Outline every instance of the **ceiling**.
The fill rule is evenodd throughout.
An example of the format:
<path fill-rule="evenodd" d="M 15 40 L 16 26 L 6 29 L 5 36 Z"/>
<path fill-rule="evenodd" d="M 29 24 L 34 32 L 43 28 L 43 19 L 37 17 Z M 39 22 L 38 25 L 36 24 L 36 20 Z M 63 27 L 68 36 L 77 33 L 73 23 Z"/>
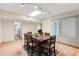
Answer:
<path fill-rule="evenodd" d="M 25 16 L 27 19 L 29 17 L 29 14 L 35 10 L 36 10 L 34 7 L 35 5 L 39 7 L 38 8 L 40 7 L 40 9 L 41 7 L 44 12 L 45 13 L 34 17 L 32 17 L 30 15 L 30 18 L 39 19 L 37 20 L 45 19 L 49 17 L 50 17 L 64 13 L 75 10 L 79 10 L 79 3 L 34 3 L 36 4 L 30 3 L 25 3 L 23 8 L 22 6 L 22 3 L 0 3 L 0 10 L 1 10 L 5 11 L 10 12 L 21 15 L 21 16 Z M 8 17 L 9 17 L 9 16 L 8 15 Z"/>

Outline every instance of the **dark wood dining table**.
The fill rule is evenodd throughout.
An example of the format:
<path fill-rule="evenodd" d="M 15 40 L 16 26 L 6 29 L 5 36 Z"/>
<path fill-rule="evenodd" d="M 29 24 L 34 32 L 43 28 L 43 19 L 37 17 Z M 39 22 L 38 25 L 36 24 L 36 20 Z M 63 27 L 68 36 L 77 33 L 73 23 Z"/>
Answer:
<path fill-rule="evenodd" d="M 50 36 L 47 36 L 43 35 L 41 36 L 32 36 L 33 39 L 38 43 L 39 49 L 39 57 L 41 55 L 42 51 L 42 47 L 40 46 L 44 43 L 43 42 L 48 40 L 49 38 L 50 40 Z"/>
<path fill-rule="evenodd" d="M 44 41 L 51 38 L 49 37 L 51 36 L 47 36 L 44 35 L 40 36 L 32 36 L 32 39 L 33 37 L 36 41 L 37 40 L 41 42 Z"/>

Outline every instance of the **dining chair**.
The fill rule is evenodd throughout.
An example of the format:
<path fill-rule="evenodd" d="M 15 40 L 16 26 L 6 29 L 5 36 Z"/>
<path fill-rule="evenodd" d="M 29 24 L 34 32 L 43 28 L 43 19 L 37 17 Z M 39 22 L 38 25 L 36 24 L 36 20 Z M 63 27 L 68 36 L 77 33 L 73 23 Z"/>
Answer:
<path fill-rule="evenodd" d="M 38 44 L 36 42 L 32 37 L 32 34 L 30 33 L 26 35 L 28 36 L 26 37 L 27 41 L 27 51 L 30 55 L 31 54 L 32 57 L 37 51 L 38 53 L 37 49 L 38 51 L 37 47 L 38 49 Z"/>
<path fill-rule="evenodd" d="M 29 44 L 31 43 L 32 37 L 31 39 L 32 33 L 33 32 L 26 32 L 28 33 L 24 33 L 24 48 L 25 50 L 29 48 L 30 47 Z"/>
<path fill-rule="evenodd" d="M 27 48 L 31 46 L 29 46 L 32 42 L 32 32 L 27 32 L 26 41 L 27 39 Z"/>
<path fill-rule="evenodd" d="M 32 34 L 32 32 L 27 32 L 27 34 Z"/>
<path fill-rule="evenodd" d="M 27 34 L 27 45 L 31 45 L 29 44 L 32 43 L 32 35 L 31 34 Z"/>
<path fill-rule="evenodd" d="M 46 33 L 44 34 L 50 36 L 50 33 Z"/>
<path fill-rule="evenodd" d="M 36 40 L 35 41 L 33 37 L 32 42 L 32 47 L 31 45 L 32 49 L 31 52 L 31 56 L 38 56 L 39 54 L 39 45 L 37 41 Z"/>
<path fill-rule="evenodd" d="M 56 55 L 55 48 L 56 36 L 55 34 L 54 36 L 50 36 L 50 40 L 49 38 L 47 41 L 48 42 L 42 45 L 43 52 L 45 55 L 49 55 L 49 56 L 53 54 L 55 56 Z"/>
<path fill-rule="evenodd" d="M 24 33 L 24 48 L 26 51 L 27 45 L 27 37 L 26 39 L 27 35 L 28 34 Z"/>

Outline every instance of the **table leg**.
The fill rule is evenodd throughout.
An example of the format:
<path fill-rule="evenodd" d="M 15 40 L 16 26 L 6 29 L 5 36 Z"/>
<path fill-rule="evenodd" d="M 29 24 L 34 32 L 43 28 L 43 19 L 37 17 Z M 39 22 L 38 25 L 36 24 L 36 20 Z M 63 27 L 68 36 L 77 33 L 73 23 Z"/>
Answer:
<path fill-rule="evenodd" d="M 41 46 L 41 42 L 37 43 L 39 44 L 39 48 L 38 52 L 39 50 L 38 55 L 41 56 L 42 50 Z"/>

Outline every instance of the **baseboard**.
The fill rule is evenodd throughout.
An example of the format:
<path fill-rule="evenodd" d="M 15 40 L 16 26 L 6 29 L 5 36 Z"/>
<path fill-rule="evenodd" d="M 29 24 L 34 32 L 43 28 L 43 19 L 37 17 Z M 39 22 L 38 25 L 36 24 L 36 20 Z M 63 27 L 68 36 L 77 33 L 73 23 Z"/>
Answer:
<path fill-rule="evenodd" d="M 12 41 L 5 41 L 1 42 L 1 44 L 4 44 L 14 42 Z"/>
<path fill-rule="evenodd" d="M 78 47 L 71 45 L 61 42 L 57 41 L 55 42 L 62 44 L 73 47 L 79 49 L 79 47 Z"/>

